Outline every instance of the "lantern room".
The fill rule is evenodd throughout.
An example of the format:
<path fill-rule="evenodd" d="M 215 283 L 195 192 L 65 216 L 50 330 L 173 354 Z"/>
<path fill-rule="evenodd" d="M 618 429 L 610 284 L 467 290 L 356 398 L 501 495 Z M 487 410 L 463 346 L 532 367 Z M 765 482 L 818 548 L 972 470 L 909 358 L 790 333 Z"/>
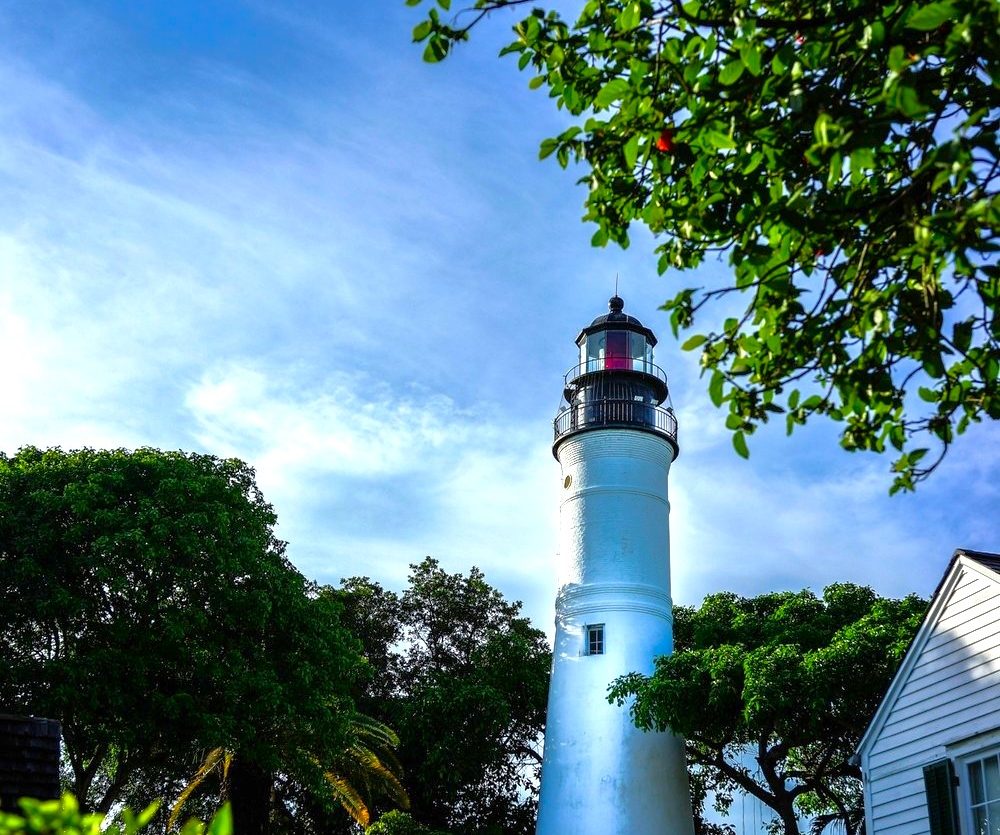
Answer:
<path fill-rule="evenodd" d="M 615 295 L 609 303 L 611 313 L 599 317 L 588 327 L 583 330 L 577 340 L 580 351 L 580 365 L 585 367 L 587 371 L 610 370 L 644 370 L 652 365 L 652 352 L 656 342 L 655 336 L 636 319 L 623 313 L 623 301 Z"/>
<path fill-rule="evenodd" d="M 624 301 L 616 295 L 609 300 L 609 313 L 599 317 L 581 331 L 576 341 L 579 350 L 578 363 L 565 375 L 564 390 L 565 403 L 555 421 L 556 447 L 565 436 L 588 429 L 609 426 L 631 427 L 666 434 L 676 446 L 676 423 L 671 408 L 660 405 L 669 397 L 666 375 L 653 361 L 653 349 L 657 341 L 655 335 L 636 318 L 623 313 Z"/>

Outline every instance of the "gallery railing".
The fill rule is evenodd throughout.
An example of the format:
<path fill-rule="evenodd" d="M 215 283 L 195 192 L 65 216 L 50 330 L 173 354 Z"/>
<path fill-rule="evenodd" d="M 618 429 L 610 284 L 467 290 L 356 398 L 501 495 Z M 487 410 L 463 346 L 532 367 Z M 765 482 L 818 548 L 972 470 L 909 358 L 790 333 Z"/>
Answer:
<path fill-rule="evenodd" d="M 620 357 L 610 356 L 597 359 L 590 359 L 575 366 L 568 371 L 565 376 L 565 386 L 569 387 L 580 378 L 586 375 L 604 372 L 623 371 L 630 371 L 645 374 L 655 378 L 666 388 L 667 382 L 666 372 L 651 361 L 642 358 Z"/>
<path fill-rule="evenodd" d="M 557 441 L 566 435 L 588 429 L 609 426 L 637 428 L 662 434 L 668 438 L 676 448 L 677 442 L 677 421 L 673 409 L 635 400 L 599 399 L 593 401 L 568 406 L 556 416 L 554 423 L 554 440 Z"/>

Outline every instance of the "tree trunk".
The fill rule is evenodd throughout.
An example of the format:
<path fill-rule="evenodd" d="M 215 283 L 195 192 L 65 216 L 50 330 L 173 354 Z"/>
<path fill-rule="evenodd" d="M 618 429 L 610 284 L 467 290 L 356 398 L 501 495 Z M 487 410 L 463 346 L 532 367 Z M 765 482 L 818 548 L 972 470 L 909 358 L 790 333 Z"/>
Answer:
<path fill-rule="evenodd" d="M 800 835 L 799 824 L 794 808 L 791 802 L 781 802 L 780 808 L 776 809 L 782 822 L 784 835 Z"/>
<path fill-rule="evenodd" d="M 233 758 L 223 792 L 224 799 L 230 802 L 232 810 L 234 832 L 240 835 L 268 835 L 269 830 L 273 779 L 271 773 L 237 753 Z"/>

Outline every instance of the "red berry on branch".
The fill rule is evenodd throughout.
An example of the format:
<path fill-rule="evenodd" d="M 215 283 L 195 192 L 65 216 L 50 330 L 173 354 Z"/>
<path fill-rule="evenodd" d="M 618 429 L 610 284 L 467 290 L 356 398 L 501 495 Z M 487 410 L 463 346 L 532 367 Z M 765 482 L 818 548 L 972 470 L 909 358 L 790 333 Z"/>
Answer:
<path fill-rule="evenodd" d="M 672 130 L 668 129 L 664 129 L 659 136 L 656 142 L 656 148 L 661 152 L 667 153 L 673 150 L 674 146 Z"/>

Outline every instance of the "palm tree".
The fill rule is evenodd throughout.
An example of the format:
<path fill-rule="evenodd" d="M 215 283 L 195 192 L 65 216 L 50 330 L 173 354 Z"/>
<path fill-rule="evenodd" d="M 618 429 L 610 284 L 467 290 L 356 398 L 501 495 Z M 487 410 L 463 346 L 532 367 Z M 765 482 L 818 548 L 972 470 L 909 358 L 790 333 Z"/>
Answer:
<path fill-rule="evenodd" d="M 394 753 L 400 744 L 397 734 L 385 724 L 362 714 L 355 714 L 350 723 L 350 743 L 333 763 L 326 765 L 307 752 L 303 752 L 309 761 L 319 769 L 334 801 L 341 806 L 352 819 L 364 828 L 371 822 L 370 802 L 373 796 L 385 797 L 402 809 L 409 809 L 409 798 L 401 782 L 402 768 Z M 221 786 L 221 799 L 225 800 L 228 793 L 229 773 L 237 754 L 223 747 L 217 747 L 208 752 L 199 768 L 179 795 L 171 810 L 167 825 L 168 831 L 175 827 L 185 804 L 210 776 L 217 775 Z"/>
<path fill-rule="evenodd" d="M 401 809 L 409 809 L 409 797 L 400 780 L 402 768 L 394 753 L 400 742 L 396 733 L 386 725 L 368 716 L 357 714 L 351 724 L 352 740 L 343 757 L 330 769 L 324 770 L 324 776 L 336 800 L 358 824 L 368 826 L 371 817 L 370 810 L 362 795 L 362 787 L 366 796 L 380 795 L 387 797 Z"/>

